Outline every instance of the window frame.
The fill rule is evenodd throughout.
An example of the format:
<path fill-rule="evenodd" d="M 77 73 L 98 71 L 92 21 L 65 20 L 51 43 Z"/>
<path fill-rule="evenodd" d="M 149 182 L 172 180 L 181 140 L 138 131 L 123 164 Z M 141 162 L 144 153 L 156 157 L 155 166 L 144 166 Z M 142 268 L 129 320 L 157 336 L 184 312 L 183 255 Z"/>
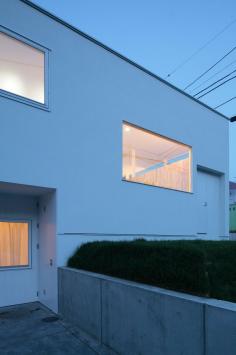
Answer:
<path fill-rule="evenodd" d="M 32 269 L 32 220 L 28 219 L 6 218 L 8 217 L 4 218 L 0 218 L 0 222 L 19 223 L 27 223 L 28 225 L 28 265 L 22 265 L 4 266 L 0 266 L 0 272 L 2 271 L 17 270 Z"/>
<path fill-rule="evenodd" d="M 41 103 L 20 95 L 9 92 L 0 88 L 0 96 L 32 106 L 41 109 L 48 111 L 49 111 L 49 54 L 50 50 L 47 48 L 19 34 L 0 25 L 0 32 L 4 33 L 10 37 L 30 46 L 33 48 L 37 49 L 44 53 L 44 103 Z"/>
<path fill-rule="evenodd" d="M 191 194 L 194 194 L 193 187 L 193 147 L 189 144 L 185 143 L 169 137 L 170 136 L 165 136 L 161 134 L 137 125 L 137 124 L 132 123 L 125 120 L 123 120 L 122 123 L 121 127 L 122 139 L 122 150 L 121 148 L 122 153 L 121 155 L 122 161 L 121 168 L 122 166 L 121 172 L 122 170 L 122 179 L 121 177 L 122 182 L 132 183 L 134 184 L 143 185 L 148 187 L 155 188 L 163 189 L 176 192 Z M 133 127 L 142 131 L 146 133 L 161 137 L 161 138 L 186 146 L 190 148 L 190 170 L 191 168 L 190 177 L 191 178 L 190 185 L 190 189 L 189 191 L 177 189 L 161 186 L 149 184 L 141 182 L 134 181 L 123 178 L 123 133 L 124 135 L 123 129 L 123 125 L 127 125 Z"/>

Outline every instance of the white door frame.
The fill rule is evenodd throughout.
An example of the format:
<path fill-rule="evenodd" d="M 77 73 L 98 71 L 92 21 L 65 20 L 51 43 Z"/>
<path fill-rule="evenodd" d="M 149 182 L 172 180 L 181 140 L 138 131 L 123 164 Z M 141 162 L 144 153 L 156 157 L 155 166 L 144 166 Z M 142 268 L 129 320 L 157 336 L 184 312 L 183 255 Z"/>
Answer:
<path fill-rule="evenodd" d="M 218 237 L 221 235 L 224 212 L 224 201 L 222 201 L 223 197 L 223 191 L 222 193 L 223 187 L 223 182 L 224 174 L 219 171 L 214 170 L 197 165 L 197 174 L 205 174 L 209 177 L 214 177 L 220 179 L 218 180 L 219 184 L 219 188 L 216 192 L 217 195 L 219 193 L 218 199 L 219 197 L 218 205 L 219 215 L 217 219 L 218 223 L 219 223 L 218 228 L 218 235 L 211 235 L 212 233 L 210 226 L 210 223 L 214 223 L 211 221 L 209 206 L 209 201 L 207 201 L 208 197 L 207 196 L 207 190 L 206 192 L 206 198 L 204 202 L 206 202 L 208 206 L 204 206 L 200 207 L 206 209 L 205 213 L 207 214 L 206 217 L 207 221 L 206 222 L 206 234 L 200 232 L 198 224 L 197 227 L 197 234 L 198 236 L 213 237 L 213 238 Z M 200 214 L 199 207 L 200 209 L 199 203 L 203 203 L 203 201 L 200 201 L 200 196 L 198 196 L 197 201 L 197 209 L 198 219 Z M 199 180 L 197 183 L 197 192 L 199 195 Z M 199 175 L 197 175 L 198 180 L 199 179 Z M 206 188 L 207 189 L 207 185 Z"/>

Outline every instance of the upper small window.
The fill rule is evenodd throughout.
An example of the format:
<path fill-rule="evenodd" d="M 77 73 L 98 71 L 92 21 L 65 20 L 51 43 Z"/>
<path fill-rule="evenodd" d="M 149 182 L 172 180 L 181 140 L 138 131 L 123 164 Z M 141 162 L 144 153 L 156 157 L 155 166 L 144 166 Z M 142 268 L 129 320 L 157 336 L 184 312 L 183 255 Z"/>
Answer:
<path fill-rule="evenodd" d="M 183 144 L 137 127 L 127 123 L 123 123 L 123 179 L 129 181 L 183 191 L 191 192 L 191 147 L 187 145 Z"/>
<path fill-rule="evenodd" d="M 2 32 L 0 32 L 0 89 L 5 91 L 37 102 L 41 104 L 45 104 L 45 94 L 44 61 L 45 54 L 44 52 L 25 43 Z"/>

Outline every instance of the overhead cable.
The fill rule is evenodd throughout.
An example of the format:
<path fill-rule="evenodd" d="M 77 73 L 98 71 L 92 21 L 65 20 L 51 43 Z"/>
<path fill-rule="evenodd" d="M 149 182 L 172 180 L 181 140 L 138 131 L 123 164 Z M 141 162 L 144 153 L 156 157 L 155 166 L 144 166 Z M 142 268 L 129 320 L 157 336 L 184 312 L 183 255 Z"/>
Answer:
<path fill-rule="evenodd" d="M 192 96 L 195 97 L 201 93 L 205 91 L 209 88 L 213 86 L 224 79 L 228 77 L 234 73 L 236 72 L 236 69 L 234 70 L 228 74 L 214 82 L 205 88 L 200 91 L 194 95 Z"/>
<path fill-rule="evenodd" d="M 222 61 L 234 51 L 235 51 L 236 47 L 234 47 L 222 57 L 215 63 L 211 66 L 205 71 L 195 79 L 187 85 L 184 89 L 185 90 L 189 88 L 191 86 L 201 78 L 205 75 L 217 65 Z"/>
<path fill-rule="evenodd" d="M 236 96 L 233 97 L 227 100 L 215 107 L 213 108 L 216 109 L 230 102 L 231 101 L 235 100 L 236 98 Z"/>
<path fill-rule="evenodd" d="M 207 79 L 205 80 L 190 91 L 190 95 L 191 94 L 200 87 L 207 83 L 208 82 L 213 78 L 229 67 L 233 64 L 236 63 L 236 59 L 234 60 L 225 66 L 220 70 L 215 73 Z"/>
<path fill-rule="evenodd" d="M 186 64 L 194 57 L 200 52 L 204 49 L 215 40 L 223 33 L 235 23 L 236 23 L 236 19 L 235 19 L 232 21 L 223 28 L 218 32 L 209 40 L 194 52 L 188 57 L 177 65 L 165 78 L 165 79 L 170 77 L 171 76 L 184 66 Z"/>
<path fill-rule="evenodd" d="M 236 78 L 236 76 L 232 76 L 234 77 L 228 79 L 222 83 L 208 91 L 197 98 L 198 99 L 202 98 L 203 97 L 213 91 L 217 89 L 223 85 L 224 85 L 228 82 Z"/>

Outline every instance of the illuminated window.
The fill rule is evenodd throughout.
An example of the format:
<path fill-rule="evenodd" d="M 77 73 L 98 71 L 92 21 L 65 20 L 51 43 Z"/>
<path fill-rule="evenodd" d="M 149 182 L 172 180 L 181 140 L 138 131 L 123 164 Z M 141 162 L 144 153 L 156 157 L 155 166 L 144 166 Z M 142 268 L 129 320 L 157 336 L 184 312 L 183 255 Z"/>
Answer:
<path fill-rule="evenodd" d="M 23 98 L 29 99 L 37 102 L 43 104 L 45 103 L 44 86 L 44 60 L 45 54 L 44 52 L 25 43 L 2 32 L 0 32 L 0 89 Z"/>
<path fill-rule="evenodd" d="M 29 265 L 29 224 L 26 222 L 16 222 L 0 221 L 0 267 L 20 267 Z"/>
<path fill-rule="evenodd" d="M 128 181 L 140 183 L 172 189 L 190 192 L 191 190 L 191 147 L 137 127 L 127 123 L 123 123 L 123 179 Z"/>

